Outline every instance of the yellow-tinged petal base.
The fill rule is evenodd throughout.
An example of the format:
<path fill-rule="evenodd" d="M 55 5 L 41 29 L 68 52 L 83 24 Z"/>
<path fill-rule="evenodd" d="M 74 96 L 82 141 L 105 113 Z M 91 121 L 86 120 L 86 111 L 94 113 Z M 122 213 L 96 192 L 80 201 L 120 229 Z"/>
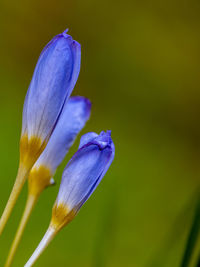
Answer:
<path fill-rule="evenodd" d="M 26 180 L 30 170 L 35 162 L 38 158 L 46 146 L 46 142 L 41 140 L 41 138 L 34 136 L 28 139 L 28 135 L 24 134 L 21 138 L 20 143 L 20 160 L 18 172 L 15 183 L 14 185 L 8 201 L 5 208 L 0 220 L 0 236 L 6 224 L 9 217 L 10 217 L 11 213 L 19 195 Z"/>
<path fill-rule="evenodd" d="M 51 169 L 43 165 L 38 168 L 33 168 L 30 173 L 28 179 L 29 194 L 31 195 L 38 196 L 46 187 L 50 185 L 50 181 L 52 177 Z"/>
<path fill-rule="evenodd" d="M 41 137 L 33 136 L 29 139 L 27 134 L 25 134 L 21 137 L 20 144 L 20 163 L 22 164 L 29 169 L 31 168 L 37 159 L 43 151 L 46 146 L 47 143 L 40 138 Z"/>
<path fill-rule="evenodd" d="M 74 218 L 76 214 L 76 211 L 74 210 L 69 211 L 69 209 L 64 203 L 60 203 L 58 206 L 57 203 L 56 203 L 53 208 L 52 212 L 52 216 L 51 220 L 50 227 L 52 227 L 58 231 L 60 230 Z"/>

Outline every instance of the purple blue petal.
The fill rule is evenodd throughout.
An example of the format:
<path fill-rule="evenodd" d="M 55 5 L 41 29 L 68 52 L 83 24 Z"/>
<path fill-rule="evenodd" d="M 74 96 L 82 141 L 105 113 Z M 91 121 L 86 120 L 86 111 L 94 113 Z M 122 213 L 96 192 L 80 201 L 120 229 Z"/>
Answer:
<path fill-rule="evenodd" d="M 70 147 L 72 146 L 77 135 L 82 129 L 89 118 L 90 117 L 91 105 L 90 101 L 86 98 L 78 96 L 74 96 L 76 97 L 71 97 L 64 107 L 57 124 L 53 132 L 45 149 L 33 167 L 38 167 L 42 165 L 46 166 L 50 168 L 53 176 L 56 169 L 60 164 L 63 160 Z"/>
<path fill-rule="evenodd" d="M 93 133 L 94 138 L 91 139 L 92 134 L 90 132 L 84 139 L 86 140 L 88 136 L 88 143 L 84 142 L 83 146 L 79 148 L 79 149 L 72 158 L 67 165 L 63 173 L 61 184 L 56 202 L 58 206 L 60 203 L 64 203 L 69 209 L 73 209 L 78 210 L 90 196 L 96 188 L 105 174 L 113 160 L 115 151 L 113 142 L 111 138 L 110 131 L 105 132 L 101 132 L 101 134 L 96 137 L 96 133 Z"/>
<path fill-rule="evenodd" d="M 44 140 L 48 140 L 53 130 L 64 105 L 71 93 L 74 87 L 78 77 L 80 69 L 81 48 L 79 43 L 73 40 L 71 36 L 65 32 L 54 37 L 43 50 L 40 56 L 33 75 L 26 97 L 24 106 L 22 131 L 27 133 L 29 138 L 36 136 L 40 137 Z"/>

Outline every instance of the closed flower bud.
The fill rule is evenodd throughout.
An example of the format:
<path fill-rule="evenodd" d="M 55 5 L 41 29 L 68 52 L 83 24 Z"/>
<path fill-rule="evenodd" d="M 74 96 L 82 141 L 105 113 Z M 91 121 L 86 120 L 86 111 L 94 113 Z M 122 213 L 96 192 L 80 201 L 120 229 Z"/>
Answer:
<path fill-rule="evenodd" d="M 33 75 L 25 100 L 23 112 L 23 118 L 21 140 L 20 145 L 21 163 L 30 168 L 44 149 L 58 120 L 64 104 L 70 95 L 74 87 L 78 77 L 80 69 L 80 65 L 81 51 L 80 44 L 73 40 L 71 36 L 66 33 L 66 30 L 65 32 L 54 37 L 43 50 L 40 56 Z"/>
<path fill-rule="evenodd" d="M 103 132 L 99 135 L 93 133 L 89 133 L 82 137 L 81 142 L 81 146 L 69 162 L 66 167 L 63 173 L 62 179 L 58 196 L 53 209 L 52 220 L 52 227 L 61 228 L 70 221 L 84 203 L 90 196 L 96 188 L 105 174 L 109 167 L 114 157 L 114 145 L 110 135 L 110 131 Z"/>

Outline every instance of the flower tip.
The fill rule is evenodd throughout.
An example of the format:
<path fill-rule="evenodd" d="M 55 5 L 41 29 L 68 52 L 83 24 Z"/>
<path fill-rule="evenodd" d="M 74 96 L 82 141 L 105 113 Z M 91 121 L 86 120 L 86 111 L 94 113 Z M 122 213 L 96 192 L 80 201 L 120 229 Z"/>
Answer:
<path fill-rule="evenodd" d="M 73 40 L 72 45 L 72 47 L 73 45 L 76 49 L 81 50 L 81 44 L 75 40 Z"/>
<path fill-rule="evenodd" d="M 87 117 L 87 121 L 90 117 L 91 111 L 91 106 L 92 106 L 91 102 L 88 98 L 79 96 L 76 98 L 81 102 L 82 100 L 83 106 L 83 114 L 86 119 Z"/>
<path fill-rule="evenodd" d="M 89 132 L 81 136 L 79 147 L 79 149 L 88 143 L 93 141 L 97 136 L 98 138 L 98 134 L 94 132 Z"/>
<path fill-rule="evenodd" d="M 70 98 L 70 102 L 76 104 L 77 104 L 77 109 L 81 110 L 81 114 L 83 115 L 80 115 L 88 120 L 90 116 L 91 110 L 91 106 L 92 106 L 91 102 L 88 98 L 81 96 L 74 96 Z"/>
<path fill-rule="evenodd" d="M 65 30 L 64 31 L 62 34 L 65 38 L 66 37 L 70 36 L 66 33 L 70 30 L 68 28 Z"/>
<path fill-rule="evenodd" d="M 113 142 L 111 136 L 111 130 L 105 131 L 107 132 L 102 131 L 99 135 L 93 132 L 86 133 L 86 134 L 82 136 L 80 141 L 79 148 L 80 148 L 87 144 L 92 143 L 98 146 L 100 150 L 102 150 L 106 148 L 106 147 L 110 147 L 112 151 L 114 148 Z"/>
<path fill-rule="evenodd" d="M 78 49 L 82 49 L 81 48 L 80 42 L 79 44 L 76 40 L 73 39 L 71 35 L 67 34 L 69 30 L 68 28 L 64 31 L 62 31 L 64 32 L 60 34 L 57 36 L 63 37 L 71 41 L 71 43 L 70 41 L 71 45 Z"/>
<path fill-rule="evenodd" d="M 94 140 L 94 144 L 95 142 L 99 147 L 100 150 L 102 150 L 106 148 L 106 147 L 110 147 L 112 146 L 111 131 L 109 130 L 105 132 L 103 130 L 98 137 Z"/>
<path fill-rule="evenodd" d="M 91 104 L 92 105 L 90 100 L 88 98 L 81 96 L 72 96 L 71 99 L 72 100 L 79 102 L 80 100 L 80 102 L 84 102 L 87 107 L 90 108 L 91 108 Z"/>
<path fill-rule="evenodd" d="M 107 130 L 106 133 L 107 135 L 111 137 L 111 130 Z"/>
<path fill-rule="evenodd" d="M 90 100 L 88 98 L 84 98 L 85 106 L 86 113 L 88 114 L 88 118 L 90 116 L 92 104 Z"/>
<path fill-rule="evenodd" d="M 101 131 L 100 136 L 111 136 L 111 130 L 107 130 L 105 133 L 105 131 Z"/>

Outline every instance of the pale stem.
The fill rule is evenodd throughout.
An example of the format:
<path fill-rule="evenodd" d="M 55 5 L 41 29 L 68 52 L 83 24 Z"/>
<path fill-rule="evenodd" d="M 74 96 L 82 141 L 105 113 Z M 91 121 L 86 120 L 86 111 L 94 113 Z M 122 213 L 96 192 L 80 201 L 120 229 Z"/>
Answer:
<path fill-rule="evenodd" d="M 21 239 L 27 223 L 33 209 L 38 199 L 39 195 L 33 195 L 29 194 L 27 200 L 23 215 L 19 226 L 13 242 L 10 250 L 8 256 L 5 266 L 6 267 L 7 267 L 11 266 L 12 262 Z"/>
<path fill-rule="evenodd" d="M 28 261 L 24 266 L 25 267 L 29 267 L 33 266 L 33 265 L 42 253 L 47 247 L 51 241 L 52 241 L 55 236 L 57 232 L 58 231 L 54 228 L 50 226 L 46 232 L 43 238 L 34 252 Z"/>
<path fill-rule="evenodd" d="M 8 220 L 14 207 L 18 197 L 26 180 L 28 172 L 28 170 L 22 166 L 20 166 L 18 170 L 18 172 L 14 185 L 7 203 L 3 213 L 0 220 L 0 235 L 1 235 Z"/>

